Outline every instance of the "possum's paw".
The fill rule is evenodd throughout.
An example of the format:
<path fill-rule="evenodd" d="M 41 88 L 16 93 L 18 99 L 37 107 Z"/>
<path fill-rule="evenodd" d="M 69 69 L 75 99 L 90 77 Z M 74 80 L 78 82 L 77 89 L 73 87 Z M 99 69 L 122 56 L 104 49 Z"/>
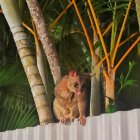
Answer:
<path fill-rule="evenodd" d="M 68 120 L 66 117 L 61 117 L 60 120 L 61 123 L 66 124 Z"/>
<path fill-rule="evenodd" d="M 86 117 L 84 116 L 80 116 L 78 119 L 78 121 L 81 123 L 79 124 L 85 125 L 86 123 Z"/>
<path fill-rule="evenodd" d="M 70 121 L 73 122 L 75 118 L 76 117 L 70 117 Z"/>

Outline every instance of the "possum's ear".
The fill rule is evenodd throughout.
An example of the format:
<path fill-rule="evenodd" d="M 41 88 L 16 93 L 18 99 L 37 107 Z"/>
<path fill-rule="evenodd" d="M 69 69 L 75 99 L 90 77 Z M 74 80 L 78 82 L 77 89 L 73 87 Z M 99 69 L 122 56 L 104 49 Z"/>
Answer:
<path fill-rule="evenodd" d="M 72 77 L 76 77 L 77 76 L 77 72 L 75 70 L 71 70 L 69 73 L 69 76 Z"/>

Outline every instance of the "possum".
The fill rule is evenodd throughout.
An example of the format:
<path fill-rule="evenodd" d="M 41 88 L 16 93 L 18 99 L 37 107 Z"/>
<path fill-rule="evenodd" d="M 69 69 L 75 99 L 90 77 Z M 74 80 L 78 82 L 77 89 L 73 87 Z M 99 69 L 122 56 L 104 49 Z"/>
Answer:
<path fill-rule="evenodd" d="M 80 123 L 80 124 L 85 125 L 86 123 L 86 113 L 88 97 L 87 89 L 85 85 L 86 85 L 86 82 L 88 78 L 89 80 L 89 76 L 83 74 L 79 74 L 79 76 L 76 71 L 73 70 L 69 72 L 69 74 L 64 76 L 56 85 L 54 89 L 55 98 L 53 104 L 54 116 L 55 114 L 56 119 L 65 124 L 68 121 L 73 121 L 77 117 Z"/>

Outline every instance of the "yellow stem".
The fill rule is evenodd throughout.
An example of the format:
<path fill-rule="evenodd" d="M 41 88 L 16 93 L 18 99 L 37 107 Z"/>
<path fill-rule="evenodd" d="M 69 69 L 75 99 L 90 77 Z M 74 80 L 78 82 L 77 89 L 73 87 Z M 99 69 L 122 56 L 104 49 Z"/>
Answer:
<path fill-rule="evenodd" d="M 22 23 L 22 24 L 28 31 L 34 35 L 34 31 L 26 24 L 23 22 Z"/>
<path fill-rule="evenodd" d="M 94 25 L 93 18 L 92 20 L 91 14 L 88 8 L 87 11 L 91 25 L 91 26 L 94 32 L 96 29 Z"/>
<path fill-rule="evenodd" d="M 87 31 L 82 18 L 80 14 L 79 10 L 76 4 L 75 0 L 72 0 L 72 2 L 73 4 L 79 19 L 84 32 L 87 40 L 88 45 L 90 49 L 92 59 L 95 59 L 95 53 L 92 47 L 92 44 Z"/>
<path fill-rule="evenodd" d="M 97 31 L 95 27 L 93 19 L 89 10 L 89 8 L 87 11 L 91 25 L 93 32 L 93 42 L 92 40 L 93 44 L 94 45 L 97 41 L 94 39 L 98 38 Z"/>
<path fill-rule="evenodd" d="M 102 63 L 106 60 L 105 56 L 104 56 L 97 65 L 97 67 L 100 67 Z M 109 57 L 109 52 L 108 55 Z"/>
<path fill-rule="evenodd" d="M 115 48 L 113 54 L 111 62 L 111 66 L 114 67 L 114 63 L 117 51 L 119 47 L 119 45 L 123 32 L 125 28 L 126 21 L 128 16 L 131 5 L 131 0 L 130 0 L 128 6 L 124 19 L 122 25 L 118 38 Z"/>
<path fill-rule="evenodd" d="M 89 5 L 93 18 L 94 19 L 97 30 L 98 33 L 100 38 L 101 42 L 105 55 L 105 57 L 107 62 L 108 70 L 110 67 L 110 62 L 107 52 L 106 46 L 102 35 L 101 30 L 99 26 L 95 12 L 91 2 L 91 0 L 88 0 Z"/>
<path fill-rule="evenodd" d="M 60 19 L 66 12 L 72 5 L 74 3 L 70 2 L 67 6 L 59 15 L 53 22 L 49 27 L 48 30 L 50 31 L 57 23 Z"/>
<path fill-rule="evenodd" d="M 103 74 L 106 80 L 108 77 L 108 76 L 107 72 L 103 69 Z"/>
<path fill-rule="evenodd" d="M 138 34 L 138 32 L 136 32 L 132 34 L 126 39 L 120 43 L 119 48 L 127 42 L 132 38 Z M 104 60 L 105 62 L 105 57 L 103 57 L 98 64 L 98 67 L 100 67 L 103 62 Z M 110 55 L 109 52 L 108 55 Z"/>
<path fill-rule="evenodd" d="M 138 37 L 137 40 L 134 41 L 134 42 L 131 46 L 125 53 L 121 58 L 114 68 L 115 73 L 117 69 L 126 57 L 131 51 L 140 40 L 140 37 Z"/>
<path fill-rule="evenodd" d="M 102 36 L 105 36 L 110 30 L 112 26 L 112 22 L 111 22 L 103 33 Z"/>
<path fill-rule="evenodd" d="M 37 33 L 35 25 L 32 19 L 32 24 L 34 32 L 35 45 L 37 47 L 38 47 L 40 43 L 39 42 Z"/>
<path fill-rule="evenodd" d="M 120 47 L 130 40 L 132 38 L 138 34 L 138 32 L 134 32 L 136 33 L 131 34 L 128 38 L 121 42 L 119 46 Z"/>

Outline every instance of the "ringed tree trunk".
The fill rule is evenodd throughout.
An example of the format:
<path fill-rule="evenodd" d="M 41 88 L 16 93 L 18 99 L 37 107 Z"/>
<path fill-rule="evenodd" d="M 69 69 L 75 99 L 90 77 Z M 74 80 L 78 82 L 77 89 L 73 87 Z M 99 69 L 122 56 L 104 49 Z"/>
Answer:
<path fill-rule="evenodd" d="M 26 0 L 31 15 L 35 24 L 38 35 L 43 46 L 44 51 L 47 57 L 53 77 L 55 85 L 59 80 L 60 80 L 61 76 L 60 68 L 58 60 L 57 51 L 56 53 L 55 47 L 50 37 L 46 27 L 44 18 L 37 0 Z"/>
<path fill-rule="evenodd" d="M 47 96 L 45 92 L 45 88 L 44 86 L 38 70 L 35 57 L 32 51 L 29 46 L 29 41 L 28 43 L 27 37 L 22 26 L 21 18 L 20 18 L 19 14 L 19 10 L 17 5 L 15 2 L 15 0 L 0 0 L 0 4 L 3 11 L 5 17 L 9 25 L 15 41 L 20 58 L 29 82 L 33 96 L 34 100 L 37 110 L 39 118 L 40 124 L 48 123 L 49 122 L 53 122 L 53 117 L 51 109 Z"/>

